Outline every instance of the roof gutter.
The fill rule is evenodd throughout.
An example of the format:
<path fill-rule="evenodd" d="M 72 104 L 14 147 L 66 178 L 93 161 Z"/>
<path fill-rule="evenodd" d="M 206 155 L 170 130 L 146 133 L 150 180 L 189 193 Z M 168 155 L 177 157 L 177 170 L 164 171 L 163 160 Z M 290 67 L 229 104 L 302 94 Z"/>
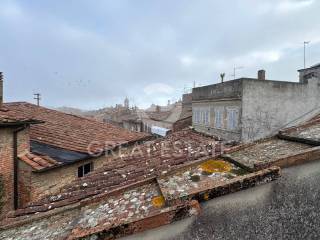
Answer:
<path fill-rule="evenodd" d="M 11 127 L 24 125 L 31 124 L 38 124 L 45 123 L 44 121 L 36 120 L 28 120 L 26 121 L 22 121 L 6 122 L 1 122 L 0 120 L 0 127 Z"/>

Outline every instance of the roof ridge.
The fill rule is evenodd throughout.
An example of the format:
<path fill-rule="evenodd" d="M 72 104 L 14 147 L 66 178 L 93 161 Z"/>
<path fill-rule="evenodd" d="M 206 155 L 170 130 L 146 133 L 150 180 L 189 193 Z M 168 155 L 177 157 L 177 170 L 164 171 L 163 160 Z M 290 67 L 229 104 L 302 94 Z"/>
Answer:
<path fill-rule="evenodd" d="M 103 122 L 98 121 L 98 120 L 83 116 L 75 115 L 77 114 L 67 113 L 63 112 L 55 109 L 43 106 L 39 106 L 35 104 L 24 101 L 19 102 L 19 101 L 17 102 L 12 102 L 4 103 L 4 105 L 27 105 L 35 107 L 37 107 L 52 111 L 57 113 L 71 116 L 77 118 L 86 120 L 92 122 L 96 123 L 103 124 L 111 128 L 118 129 L 120 129 L 127 132 L 131 132 L 129 130 L 113 125 L 109 123 Z"/>
<path fill-rule="evenodd" d="M 100 122 L 94 119 L 70 113 L 66 113 L 62 111 L 57 110 L 52 108 L 43 106 L 39 106 L 35 104 L 29 102 L 23 101 L 19 101 L 17 102 L 7 102 L 3 104 L 6 105 L 29 105 L 35 107 L 43 108 L 48 110 L 62 114 L 69 115 L 71 116 L 80 118 L 93 121 L 97 122 L 101 123 Z"/>

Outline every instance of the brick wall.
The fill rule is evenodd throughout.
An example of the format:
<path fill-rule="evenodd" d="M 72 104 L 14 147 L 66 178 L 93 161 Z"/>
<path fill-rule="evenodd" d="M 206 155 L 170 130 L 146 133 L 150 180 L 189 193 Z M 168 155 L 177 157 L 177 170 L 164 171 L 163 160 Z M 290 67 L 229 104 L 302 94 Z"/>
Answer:
<path fill-rule="evenodd" d="M 19 196 L 18 194 L 19 199 L 18 201 L 19 207 L 25 206 L 25 204 L 29 202 L 31 199 L 30 193 L 31 191 L 31 184 L 32 168 L 28 165 L 22 161 L 19 161 L 18 176 L 18 186 Z"/>
<path fill-rule="evenodd" d="M 3 178 L 3 186 L 5 194 L 3 199 L 4 203 L 4 208 L 11 210 L 13 209 L 13 202 L 12 198 L 13 192 L 13 134 L 11 129 L 7 128 L 5 129 L 0 129 L 0 167 Z"/>
<path fill-rule="evenodd" d="M 13 143 L 13 136 L 14 128 L 0 128 L 0 167 L 3 180 L 4 197 L 3 200 L 4 204 L 3 205 L 3 210 L 2 214 L 14 208 L 13 190 L 14 178 L 13 168 L 14 168 L 13 161 L 14 163 L 13 154 L 14 156 Z M 18 154 L 19 154 L 29 149 L 29 128 L 28 128 L 18 133 Z"/>
<path fill-rule="evenodd" d="M 2 175 L 0 175 L 0 213 L 1 215 L 3 205 L 3 201 L 4 193 L 3 184 Z"/>

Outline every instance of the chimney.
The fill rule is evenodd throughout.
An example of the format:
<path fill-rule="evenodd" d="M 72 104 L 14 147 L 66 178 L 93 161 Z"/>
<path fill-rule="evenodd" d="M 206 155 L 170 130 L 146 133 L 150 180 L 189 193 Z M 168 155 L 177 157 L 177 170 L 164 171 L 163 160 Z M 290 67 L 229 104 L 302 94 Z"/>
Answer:
<path fill-rule="evenodd" d="M 3 103 L 3 74 L 4 73 L 0 72 L 0 109 L 2 107 Z"/>
<path fill-rule="evenodd" d="M 258 73 L 258 80 L 266 80 L 265 76 L 266 72 L 265 70 L 259 70 Z"/>

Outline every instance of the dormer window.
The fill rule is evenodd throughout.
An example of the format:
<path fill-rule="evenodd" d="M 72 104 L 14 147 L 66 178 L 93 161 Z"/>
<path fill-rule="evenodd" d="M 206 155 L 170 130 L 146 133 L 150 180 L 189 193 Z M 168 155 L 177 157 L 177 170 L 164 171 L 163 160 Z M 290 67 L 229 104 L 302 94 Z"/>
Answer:
<path fill-rule="evenodd" d="M 91 162 L 86 164 L 85 164 L 79 167 L 78 168 L 78 176 L 79 178 L 84 176 L 91 172 L 92 170 L 93 172 L 93 163 Z"/>

